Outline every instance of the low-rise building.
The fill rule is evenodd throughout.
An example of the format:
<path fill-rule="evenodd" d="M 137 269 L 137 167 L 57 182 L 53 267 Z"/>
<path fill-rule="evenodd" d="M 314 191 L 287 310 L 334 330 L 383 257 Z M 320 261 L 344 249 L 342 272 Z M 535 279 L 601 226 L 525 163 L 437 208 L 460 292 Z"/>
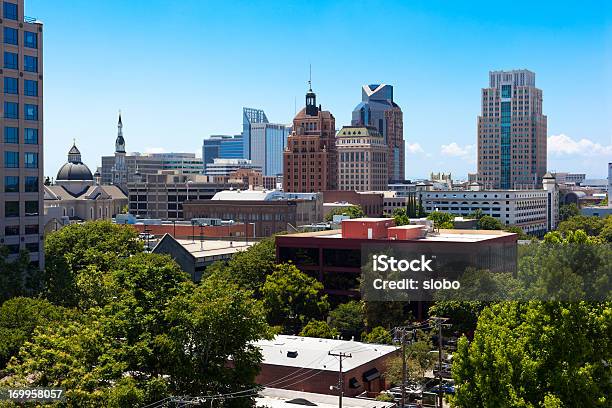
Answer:
<path fill-rule="evenodd" d="M 172 257 L 183 270 L 191 277 L 194 282 L 199 282 L 206 267 L 215 262 L 220 261 L 227 261 L 236 253 L 247 249 L 254 244 L 254 242 L 245 240 L 238 241 L 226 240 L 215 240 L 205 239 L 204 235 L 198 238 L 192 239 L 175 239 L 169 234 L 165 234 L 157 243 L 152 250 L 153 253 L 162 254 L 166 254 Z"/>
<path fill-rule="evenodd" d="M 440 211 L 462 216 L 466 216 L 478 210 L 497 219 L 504 225 L 515 225 L 521 228 L 524 232 L 534 235 L 541 236 L 555 228 L 558 222 L 558 215 L 559 193 L 554 180 L 548 173 L 543 182 L 544 189 L 514 190 L 481 190 L 476 188 L 469 190 L 441 190 L 421 191 L 419 195 L 422 206 L 426 212 Z"/>
<path fill-rule="evenodd" d="M 329 190 L 323 192 L 323 203 L 347 203 L 351 205 L 357 205 L 361 207 L 367 217 L 375 217 L 382 216 L 383 212 L 383 193 L 375 192 L 365 192 L 342 190 Z"/>
<path fill-rule="evenodd" d="M 269 388 L 267 387 L 259 392 L 255 400 L 258 407 L 277 408 L 295 408 L 296 404 L 311 406 L 316 406 L 319 408 L 338 408 L 338 397 L 335 395 L 290 390 L 279 388 Z M 372 399 L 343 397 L 343 408 L 392 408 L 396 406 L 395 402 L 372 401 Z"/>
<path fill-rule="evenodd" d="M 335 296 L 346 296 L 359 297 L 363 245 L 382 245 L 392 248 L 400 248 L 422 253 L 428 253 L 460 258 L 460 262 L 470 266 L 497 271 L 514 272 L 516 268 L 516 247 L 517 235 L 503 231 L 459 230 L 460 229 L 431 231 L 426 220 L 416 222 L 424 225 L 395 227 L 393 218 L 359 218 L 341 221 L 342 229 L 281 235 L 275 236 L 277 262 L 292 262 L 301 270 L 322 282 L 326 293 Z"/>
<path fill-rule="evenodd" d="M 261 166 L 253 164 L 251 160 L 239 158 L 241 159 L 214 158 L 212 163 L 207 163 L 206 166 L 205 174 L 209 176 L 229 176 L 237 171 L 242 169 L 253 170 L 261 174 L 262 170 Z"/>
<path fill-rule="evenodd" d="M 398 355 L 398 349 L 394 346 L 342 340 L 282 335 L 277 335 L 273 340 L 259 340 L 254 344 L 260 349 L 263 356 L 260 372 L 256 378 L 257 384 L 268 384 L 273 383 L 275 387 L 291 390 L 332 395 L 337 395 L 337 390 L 329 388 L 338 383 L 339 369 L 338 359 L 328 353 L 345 352 L 353 357 L 343 359 L 343 369 L 344 395 L 348 397 L 357 396 L 365 392 L 373 397 L 386 388 L 383 376 L 389 359 Z"/>
<path fill-rule="evenodd" d="M 208 200 L 191 200 L 183 205 L 185 218 L 219 218 L 223 220 L 231 220 L 254 224 L 257 237 L 267 237 L 279 232 L 290 231 L 301 225 L 320 222 L 323 218 L 323 201 L 320 193 L 287 193 L 276 190 L 242 190 L 241 189 L 221 191 Z"/>

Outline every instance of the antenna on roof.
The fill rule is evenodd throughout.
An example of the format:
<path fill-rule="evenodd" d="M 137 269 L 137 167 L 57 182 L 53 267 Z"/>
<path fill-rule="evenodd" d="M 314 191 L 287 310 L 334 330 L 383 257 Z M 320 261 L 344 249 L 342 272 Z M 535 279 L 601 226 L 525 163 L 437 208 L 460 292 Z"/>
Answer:
<path fill-rule="evenodd" d="M 309 63 L 309 80 L 308 82 L 309 86 L 309 90 L 312 91 L 311 81 L 312 77 L 311 63 L 310 65 Z"/>

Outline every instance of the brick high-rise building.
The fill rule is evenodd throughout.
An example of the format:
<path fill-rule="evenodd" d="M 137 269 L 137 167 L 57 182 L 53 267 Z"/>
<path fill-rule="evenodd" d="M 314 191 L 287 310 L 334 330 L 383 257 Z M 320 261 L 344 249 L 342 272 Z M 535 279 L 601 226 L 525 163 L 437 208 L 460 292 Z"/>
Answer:
<path fill-rule="evenodd" d="M 335 119 L 331 112 L 322 110 L 320 105 L 316 106 L 316 96 L 311 87 L 306 95 L 306 106 L 295 117 L 293 121 L 293 130 L 287 141 L 287 146 L 283 155 L 283 187 L 285 192 L 316 192 L 328 190 L 336 190 L 338 182 L 337 172 L 338 168 L 337 155 L 335 140 Z"/>
<path fill-rule="evenodd" d="M 43 62 L 42 46 L 43 42 L 42 23 L 24 15 L 24 0 L 2 1 L 2 40 L 0 44 L 4 61 L 0 74 L 3 85 L 3 100 L 0 124 L 3 133 L 0 142 L 0 245 L 6 245 L 12 258 L 25 248 L 30 254 L 31 262 L 43 269 L 44 265 L 43 245 L 44 221 L 42 178 L 43 174 Z"/>
<path fill-rule="evenodd" d="M 399 182 L 405 180 L 405 144 L 403 134 L 403 113 L 401 109 L 393 100 L 393 86 L 384 84 L 375 84 L 362 86 L 362 102 L 355 107 L 352 114 L 352 120 L 351 124 L 354 126 L 374 126 L 383 137 L 388 147 L 388 170 L 387 170 L 389 182 Z"/>
<path fill-rule="evenodd" d="M 388 148 L 383 137 L 376 128 L 363 126 L 344 126 L 338 133 L 336 137 L 336 143 L 338 154 L 339 171 L 338 176 L 338 190 L 364 191 L 383 191 L 387 189 L 388 173 Z"/>
<path fill-rule="evenodd" d="M 493 71 L 489 73 L 490 82 L 488 88 L 482 89 L 482 112 L 478 119 L 478 180 L 486 189 L 526 189 L 542 187 L 542 179 L 546 172 L 547 160 L 547 117 L 542 114 L 542 90 L 535 87 L 535 73 L 527 70 L 515 70 L 511 71 Z"/>

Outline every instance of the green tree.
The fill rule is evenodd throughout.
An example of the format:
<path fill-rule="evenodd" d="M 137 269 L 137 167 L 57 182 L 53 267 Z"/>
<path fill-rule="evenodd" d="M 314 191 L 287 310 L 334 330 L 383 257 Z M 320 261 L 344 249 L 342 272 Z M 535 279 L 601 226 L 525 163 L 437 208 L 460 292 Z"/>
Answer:
<path fill-rule="evenodd" d="M 41 273 L 39 269 L 30 264 L 30 257 L 28 252 L 24 250 L 20 251 L 19 255 L 13 260 L 8 260 L 9 252 L 6 246 L 0 245 L 0 303 L 13 297 L 20 296 L 32 296 L 37 294 L 42 290 Z"/>
<path fill-rule="evenodd" d="M 276 264 L 276 253 L 274 236 L 263 240 L 243 251 L 238 252 L 226 263 L 218 262 L 210 266 L 206 271 L 206 275 L 216 275 L 235 282 L 239 287 L 248 289 L 254 291 L 255 296 L 261 298 L 261 289 L 266 280 L 267 276 L 273 272 Z"/>
<path fill-rule="evenodd" d="M 445 229 L 452 229 L 453 227 L 454 216 L 452 214 L 438 211 L 436 211 L 429 214 L 427 218 L 433 221 L 436 228 Z"/>
<path fill-rule="evenodd" d="M 517 234 L 519 240 L 528 240 L 532 238 L 532 237 L 525 233 L 520 227 L 514 225 L 504 226 L 503 230 L 509 232 Z"/>
<path fill-rule="evenodd" d="M 81 224 L 72 224 L 50 234 L 45 241 L 46 260 L 44 281 L 48 299 L 54 303 L 66 306 L 76 306 L 81 296 L 78 289 L 79 274 L 89 270 L 90 266 L 103 273 L 110 271 L 120 260 L 142 252 L 143 246 L 135 229 L 129 226 L 113 224 L 109 221 L 91 221 Z"/>
<path fill-rule="evenodd" d="M 262 298 L 267 312 L 268 322 L 272 325 L 281 325 L 286 333 L 298 333 L 309 321 L 322 318 L 329 309 L 327 295 L 322 295 L 323 285 L 317 280 L 303 273 L 295 266 L 291 264 L 280 264 L 275 266 L 273 273 L 267 277 L 262 289 Z"/>
<path fill-rule="evenodd" d="M 560 302 L 531 302 L 504 302 L 487 307 L 480 315 L 474 339 L 470 344 L 463 336 L 453 359 L 453 376 L 458 387 L 453 402 L 457 407 L 539 407 L 543 406 L 588 407 L 602 407 L 609 406 L 612 387 L 608 363 L 612 357 L 612 347 L 610 343 L 612 328 L 612 308 L 610 303 Z"/>
<path fill-rule="evenodd" d="M 406 345 L 406 368 L 407 378 L 410 382 L 423 383 L 426 372 L 432 369 L 438 358 L 436 353 L 431 353 L 433 346 L 429 334 L 419 330 L 417 334 L 416 340 Z M 402 356 L 400 355 L 389 360 L 385 374 L 385 377 L 388 382 L 395 385 L 401 385 L 402 379 Z"/>
<path fill-rule="evenodd" d="M 580 211 L 576 204 L 572 203 L 569 204 L 561 205 L 559 208 L 559 218 L 562 222 L 563 221 L 567 220 L 572 217 L 580 215 Z"/>
<path fill-rule="evenodd" d="M 483 230 L 500 230 L 504 227 L 503 226 L 499 220 L 493 217 L 486 215 L 485 215 L 478 219 L 477 228 Z"/>
<path fill-rule="evenodd" d="M 329 325 L 339 331 L 344 338 L 359 338 L 359 334 L 364 330 L 364 318 L 363 303 L 352 300 L 350 301 L 339 305 L 329 313 Z"/>
<path fill-rule="evenodd" d="M 373 328 L 371 332 L 366 333 L 362 336 L 362 340 L 367 343 L 386 344 L 392 344 L 393 339 L 390 332 L 383 327 L 379 326 Z"/>
<path fill-rule="evenodd" d="M 167 310 L 167 317 L 171 328 L 163 340 L 158 341 L 165 346 L 166 359 L 173 393 L 183 395 L 224 394 L 256 388 L 254 381 L 262 359 L 261 351 L 252 343 L 263 338 L 271 338 L 261 302 L 253 298 L 252 293 L 222 279 L 207 279 L 184 295 L 175 297 L 170 303 Z M 228 407 L 247 407 L 253 404 L 253 398 L 240 398 L 226 401 Z"/>
<path fill-rule="evenodd" d="M 56 306 L 45 300 L 21 297 L 15 297 L 4 302 L 0 308 L 0 369 L 4 369 L 10 358 L 16 355 L 23 344 L 31 339 L 36 328 L 48 325 L 61 325 L 66 318 L 68 311 L 61 307 Z"/>
<path fill-rule="evenodd" d="M 316 320 L 312 320 L 307 323 L 299 334 L 299 336 L 307 337 L 326 338 L 332 339 L 338 337 L 339 333 L 336 329 L 329 326 L 325 321 Z"/>
<path fill-rule="evenodd" d="M 394 219 L 396 226 L 408 225 L 410 222 L 410 217 L 408 214 L 407 210 L 404 208 L 397 208 L 393 210 L 392 216 Z"/>
<path fill-rule="evenodd" d="M 591 236 L 596 236 L 600 234 L 605 225 L 604 219 L 597 217 L 593 216 L 589 216 L 577 215 L 578 216 L 573 216 L 564 221 L 560 222 L 556 230 L 563 234 L 580 229 L 584 231 Z"/>
<path fill-rule="evenodd" d="M 325 221 L 329 222 L 333 220 L 333 215 L 347 215 L 350 219 L 356 218 L 360 218 L 365 216 L 363 209 L 357 205 L 352 206 L 339 208 L 336 208 L 330 211 L 325 217 Z"/>
<path fill-rule="evenodd" d="M 478 208 L 468 215 L 468 218 L 479 220 L 480 219 L 485 215 L 482 209 L 481 209 Z"/>

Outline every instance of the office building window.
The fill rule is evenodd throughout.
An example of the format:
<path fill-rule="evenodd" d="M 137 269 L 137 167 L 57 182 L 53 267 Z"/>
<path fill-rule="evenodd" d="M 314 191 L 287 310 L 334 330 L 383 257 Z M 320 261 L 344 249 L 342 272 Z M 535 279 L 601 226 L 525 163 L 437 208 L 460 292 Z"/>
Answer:
<path fill-rule="evenodd" d="M 37 47 L 37 33 L 36 33 L 25 31 L 24 34 L 24 46 L 28 48 L 32 48 L 36 49 Z"/>
<path fill-rule="evenodd" d="M 19 201 L 5 201 L 5 217 L 19 217 Z"/>
<path fill-rule="evenodd" d="M 27 243 L 25 244 L 25 248 L 28 252 L 32 253 L 39 252 L 39 244 L 37 243 Z"/>
<path fill-rule="evenodd" d="M 4 51 L 4 68 L 9 69 L 13 69 L 17 70 L 18 68 L 18 54 Z"/>
<path fill-rule="evenodd" d="M 26 177 L 25 178 L 25 183 L 24 188 L 25 192 L 38 192 L 39 186 L 38 187 L 38 182 L 39 178 L 35 176 L 28 176 Z"/>
<path fill-rule="evenodd" d="M 24 71 L 31 72 L 38 72 L 38 58 L 33 56 L 25 55 L 24 58 Z"/>
<path fill-rule="evenodd" d="M 5 176 L 5 190 L 3 190 L 7 193 L 10 193 L 19 192 L 19 177 L 17 176 Z"/>
<path fill-rule="evenodd" d="M 12 143 L 14 144 L 19 143 L 18 127 L 5 127 L 4 130 L 4 143 Z"/>
<path fill-rule="evenodd" d="M 14 20 L 18 20 L 18 13 L 17 4 L 4 1 L 3 6 L 3 16 L 5 19 Z"/>
<path fill-rule="evenodd" d="M 27 144 L 38 144 L 38 129 L 30 128 L 25 128 L 24 133 L 24 143 Z"/>
<path fill-rule="evenodd" d="M 32 200 L 33 201 L 25 201 L 25 216 L 36 216 L 38 215 L 39 203 L 36 199 L 36 201 Z"/>
<path fill-rule="evenodd" d="M 38 234 L 39 232 L 39 225 L 37 224 L 33 224 L 31 225 L 26 225 L 25 228 L 25 234 L 28 235 Z"/>
<path fill-rule="evenodd" d="M 511 96 L 511 85 L 502 85 L 501 96 L 503 98 L 510 98 Z"/>
<path fill-rule="evenodd" d="M 37 97 L 38 95 L 38 81 L 34 80 L 24 80 L 24 95 L 29 96 Z"/>
<path fill-rule="evenodd" d="M 17 78 L 5 77 L 4 80 L 4 93 L 7 94 L 18 94 L 18 80 Z"/>
<path fill-rule="evenodd" d="M 24 155 L 24 164 L 25 168 L 38 168 L 38 154 L 36 153 L 26 152 Z"/>
<path fill-rule="evenodd" d="M 10 226 L 5 226 L 5 235 L 8 236 L 14 236 L 19 235 L 20 232 L 19 225 L 8 225 Z"/>
<path fill-rule="evenodd" d="M 24 116 L 26 120 L 38 120 L 38 106 L 33 104 L 25 104 L 24 107 Z"/>
<path fill-rule="evenodd" d="M 5 151 L 4 156 L 4 162 L 5 168 L 18 168 L 19 166 L 19 152 Z"/>
<path fill-rule="evenodd" d="M 4 42 L 5 44 L 18 45 L 18 32 L 16 29 L 8 27 L 4 27 Z"/>
<path fill-rule="evenodd" d="M 18 103 L 10 102 L 4 102 L 4 118 L 9 119 L 18 119 L 18 111 L 19 113 Z"/>

